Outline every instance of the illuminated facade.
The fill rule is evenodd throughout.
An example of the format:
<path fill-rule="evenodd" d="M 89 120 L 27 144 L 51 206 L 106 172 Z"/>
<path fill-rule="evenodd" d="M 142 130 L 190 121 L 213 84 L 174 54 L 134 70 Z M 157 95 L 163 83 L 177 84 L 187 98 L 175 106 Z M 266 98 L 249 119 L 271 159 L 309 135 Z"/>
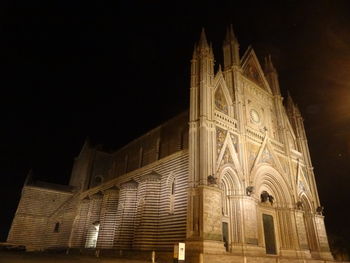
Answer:
<path fill-rule="evenodd" d="M 191 64 L 190 109 L 132 142 L 116 152 L 108 153 L 90 145 L 86 142 L 74 165 L 69 186 L 60 186 L 28 181 L 23 189 L 22 196 L 8 238 L 8 242 L 24 244 L 33 249 L 42 249 L 60 247 L 95 249 L 101 251 L 132 251 L 136 252 L 155 250 L 165 256 L 176 242 L 185 242 L 187 259 L 192 262 L 244 262 L 274 262 L 282 258 L 286 262 L 300 262 L 304 261 L 321 262 L 332 259 L 329 247 L 302 118 L 298 109 L 289 96 L 283 105 L 276 71 L 270 58 L 266 59 L 263 71 L 253 49 L 249 47 L 240 59 L 239 45 L 231 27 L 227 31 L 223 46 L 224 66 L 214 73 L 214 55 L 203 31 L 193 53 Z"/>

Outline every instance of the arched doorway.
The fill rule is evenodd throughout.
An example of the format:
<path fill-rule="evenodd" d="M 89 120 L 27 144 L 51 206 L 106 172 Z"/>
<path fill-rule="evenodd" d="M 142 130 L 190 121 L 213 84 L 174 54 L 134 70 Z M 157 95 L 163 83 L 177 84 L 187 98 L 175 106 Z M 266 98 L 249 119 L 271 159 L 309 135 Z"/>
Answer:
<path fill-rule="evenodd" d="M 98 221 L 96 221 L 89 227 L 86 239 L 85 247 L 88 248 L 95 248 L 97 243 L 98 236 L 100 227 L 100 222 Z"/>
<path fill-rule="evenodd" d="M 240 182 L 237 176 L 231 167 L 227 167 L 222 170 L 220 178 L 220 187 L 222 190 L 222 232 L 223 240 L 226 250 L 227 251 L 231 251 L 232 245 L 236 243 L 240 243 L 242 241 L 241 236 L 241 216 L 240 218 L 241 209 L 239 199 L 242 193 L 241 186 Z"/>
<path fill-rule="evenodd" d="M 261 231 L 259 235 L 260 244 L 265 247 L 265 253 L 275 255 L 281 253 L 284 249 L 285 251 L 294 249 L 294 244 L 292 224 L 292 219 L 290 210 L 292 206 L 292 192 L 285 179 L 277 170 L 270 166 L 262 163 L 255 171 L 252 183 L 255 190 L 255 197 L 259 199 L 258 206 L 258 217 Z"/>

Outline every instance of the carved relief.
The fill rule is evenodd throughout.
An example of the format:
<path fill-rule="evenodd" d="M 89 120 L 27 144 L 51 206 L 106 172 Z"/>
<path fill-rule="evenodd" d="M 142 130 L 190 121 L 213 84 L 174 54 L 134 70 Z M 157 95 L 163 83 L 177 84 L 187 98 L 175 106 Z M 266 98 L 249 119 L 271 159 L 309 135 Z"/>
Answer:
<path fill-rule="evenodd" d="M 307 189 L 304 183 L 300 180 L 298 184 L 299 193 L 300 192 L 306 192 L 307 190 Z"/>
<path fill-rule="evenodd" d="M 257 146 L 250 144 L 249 150 L 248 153 L 249 151 L 248 159 L 249 165 L 249 169 L 251 169 L 257 157 L 258 151 L 259 150 Z"/>
<path fill-rule="evenodd" d="M 222 147 L 224 143 L 224 141 L 226 137 L 227 131 L 224 130 L 218 127 L 216 127 L 216 141 L 217 151 L 217 155 L 219 155 L 221 151 Z"/>
<path fill-rule="evenodd" d="M 219 87 L 216 92 L 215 95 L 215 103 L 216 109 L 228 115 L 228 105 L 224 95 L 221 87 Z"/>
<path fill-rule="evenodd" d="M 236 152 L 238 153 L 238 137 L 235 135 L 231 133 L 230 132 L 230 136 Z"/>

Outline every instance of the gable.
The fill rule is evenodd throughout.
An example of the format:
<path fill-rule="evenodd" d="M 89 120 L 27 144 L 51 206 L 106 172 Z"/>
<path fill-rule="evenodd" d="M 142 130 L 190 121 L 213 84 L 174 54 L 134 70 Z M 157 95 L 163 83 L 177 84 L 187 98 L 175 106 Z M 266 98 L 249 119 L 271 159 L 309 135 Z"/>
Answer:
<path fill-rule="evenodd" d="M 243 75 L 255 83 L 260 87 L 266 91 L 270 93 L 272 93 L 267 81 L 265 78 L 263 71 L 253 49 L 249 47 L 244 55 L 242 59 L 241 65 L 243 70 Z"/>
<path fill-rule="evenodd" d="M 220 69 L 219 71 L 215 77 L 214 82 L 214 91 L 213 89 L 214 95 L 214 103 L 215 109 L 227 115 L 231 115 L 233 114 L 232 109 L 232 99 L 230 93 L 230 92 L 227 87 L 221 71 Z"/>
<path fill-rule="evenodd" d="M 261 165 L 267 164 L 273 167 L 281 174 L 285 174 L 285 171 L 282 166 L 268 138 L 267 134 L 266 132 L 264 140 L 260 147 L 259 151 L 254 161 L 253 162 L 251 169 L 251 174 L 254 174 L 253 170 L 255 170 Z"/>
<path fill-rule="evenodd" d="M 224 95 L 221 85 L 217 88 L 217 89 L 215 93 L 214 99 L 215 103 L 215 107 L 217 110 L 222 112 L 228 115 L 228 104 Z"/>

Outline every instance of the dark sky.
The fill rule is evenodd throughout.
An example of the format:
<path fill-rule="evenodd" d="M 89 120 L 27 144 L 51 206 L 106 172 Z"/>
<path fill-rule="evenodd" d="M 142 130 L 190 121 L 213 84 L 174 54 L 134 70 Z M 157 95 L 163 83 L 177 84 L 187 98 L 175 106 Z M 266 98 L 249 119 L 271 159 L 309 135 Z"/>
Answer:
<path fill-rule="evenodd" d="M 270 52 L 278 72 L 283 95 L 289 90 L 300 108 L 304 118 L 321 201 L 325 208 L 326 224 L 329 234 L 350 243 L 349 211 L 350 155 L 350 1 L 331 0 L 307 1 L 203 1 L 199 3 L 191 1 L 110 1 L 29 1 L 17 2 L 8 0 L 0 2 L 1 121 L 1 200 L 5 200 L 0 209 L 0 240 L 6 239 L 8 229 L 17 205 L 25 176 L 31 168 L 37 179 L 58 183 L 68 183 L 73 159 L 78 154 L 87 135 L 94 144 L 103 144 L 106 149 L 115 149 L 187 108 L 189 104 L 189 68 L 194 42 L 198 40 L 201 28 L 206 27 L 208 40 L 213 42 L 217 65 L 222 62 L 221 48 L 226 26 L 232 23 L 241 46 L 241 54 L 251 43 L 261 61 Z"/>

